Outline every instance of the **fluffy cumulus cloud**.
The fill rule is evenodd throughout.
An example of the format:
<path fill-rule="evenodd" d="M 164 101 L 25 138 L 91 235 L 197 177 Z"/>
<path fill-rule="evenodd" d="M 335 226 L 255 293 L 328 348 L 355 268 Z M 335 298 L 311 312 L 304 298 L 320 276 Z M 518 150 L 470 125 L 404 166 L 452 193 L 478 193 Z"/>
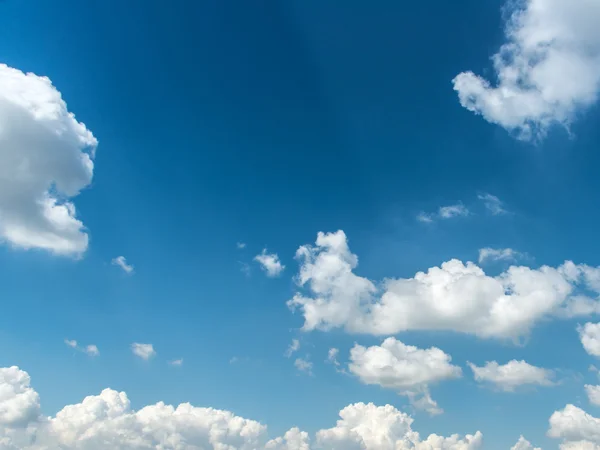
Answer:
<path fill-rule="evenodd" d="M 12 367 L 8 368 L 0 368 L 0 428 L 26 425 L 30 421 L 37 417 L 40 409 L 39 396 L 30 386 L 30 378 L 28 374 L 17 367 Z"/>
<path fill-rule="evenodd" d="M 108 448 L 115 450 L 195 450 L 199 449 L 230 450 L 305 450 L 316 449 L 343 450 L 355 449 L 360 450 L 474 450 L 481 447 L 482 437 L 480 432 L 462 437 L 457 435 L 444 437 L 433 434 L 423 440 L 411 428 L 412 418 L 389 405 L 381 407 L 360 403 L 348 406 L 340 412 L 340 419 L 335 427 L 319 431 L 312 441 L 306 432 L 294 427 L 280 437 L 269 440 L 266 426 L 256 421 L 237 416 L 230 412 L 211 408 L 195 407 L 187 403 L 174 407 L 160 402 L 134 411 L 125 393 L 106 389 L 96 396 L 88 396 L 80 403 L 66 406 L 53 417 L 41 416 L 39 396 L 30 385 L 29 375 L 16 367 L 0 369 L 0 450 L 94 450 Z"/>
<path fill-rule="evenodd" d="M 394 390 L 400 394 L 407 395 L 415 408 L 427 410 L 431 415 L 443 412 L 429 394 L 429 386 L 443 380 L 461 377 L 462 373 L 460 367 L 451 364 L 451 357 L 438 348 L 420 349 L 416 347 L 407 345 L 393 338 L 388 338 L 379 346 L 373 346 L 366 348 L 357 344 L 351 349 L 349 371 L 360 379 L 364 384 L 375 385 Z"/>
<path fill-rule="evenodd" d="M 552 379 L 554 375 L 553 371 L 541 368 L 531 365 L 524 361 L 513 360 L 503 365 L 499 365 L 496 361 L 488 362 L 483 366 L 479 367 L 471 363 L 467 363 L 473 372 L 474 377 L 477 382 L 488 383 L 503 391 L 510 392 L 521 386 L 552 386 L 555 384 Z"/>
<path fill-rule="evenodd" d="M 497 276 L 490 276 L 474 263 L 451 260 L 408 278 L 387 279 L 377 284 L 355 273 L 359 258 L 350 251 L 345 233 L 341 230 L 334 233 L 319 233 L 314 246 L 306 245 L 299 248 L 296 254 L 300 267 L 298 278 L 299 290 L 287 304 L 290 308 L 301 312 L 304 318 L 303 330 L 344 328 L 347 332 L 377 335 L 390 335 L 409 330 L 446 330 L 472 334 L 485 338 L 519 339 L 528 335 L 535 324 L 543 318 L 581 316 L 600 312 L 600 303 L 595 296 L 600 290 L 600 268 L 578 265 L 568 261 L 557 267 L 544 266 L 535 269 L 524 266 L 513 266 Z M 583 295 L 594 292 L 594 297 Z"/>
<path fill-rule="evenodd" d="M 483 441 L 483 436 L 479 431 L 473 435 L 444 437 L 433 434 L 422 441 L 419 434 L 411 429 L 413 421 L 411 417 L 389 405 L 379 407 L 372 404 L 357 403 L 346 407 L 340 413 L 340 419 L 335 427 L 317 432 L 316 441 L 322 448 L 334 450 L 427 450 L 435 449 L 444 450 L 473 450 L 481 448 Z"/>
<path fill-rule="evenodd" d="M 255 256 L 254 260 L 259 263 L 262 269 L 264 270 L 268 277 L 276 277 L 280 275 L 286 267 L 281 263 L 277 254 L 269 254 L 265 248 L 260 254 Z"/>
<path fill-rule="evenodd" d="M 600 355 L 600 323 L 587 323 L 583 326 L 578 327 L 578 330 L 581 342 L 586 352 L 591 355 L 599 357 Z"/>
<path fill-rule="evenodd" d="M 558 439 L 562 439 L 561 450 L 596 450 L 600 449 L 600 419 L 592 416 L 576 406 L 569 404 L 564 409 L 554 412 L 550 418 L 549 423 L 550 427 L 548 431 L 548 436 Z"/>
<path fill-rule="evenodd" d="M 543 136 L 552 124 L 568 126 L 577 113 L 596 102 L 600 88 L 600 29 L 597 25 L 600 21 L 600 3 L 593 0 L 521 0 L 508 3 L 515 8 L 506 25 L 506 42 L 492 58 L 498 82 L 494 84 L 471 72 L 461 73 L 453 80 L 461 105 L 474 113 L 482 115 L 485 120 L 516 132 L 521 139 L 529 139 Z"/>
<path fill-rule="evenodd" d="M 0 239 L 12 246 L 27 249 L 37 248 L 64 255 L 79 256 L 88 248 L 88 237 L 83 224 L 77 217 L 75 206 L 70 200 L 91 183 L 94 169 L 93 159 L 97 141 L 84 124 L 77 121 L 56 89 L 48 78 L 26 73 L 0 63 L 0 170 Z"/>
<path fill-rule="evenodd" d="M 265 448 L 269 450 L 310 450 L 309 439 L 308 433 L 301 431 L 299 428 L 295 427 L 285 433 L 285 435 L 267 442 Z"/>
<path fill-rule="evenodd" d="M 527 440 L 522 436 L 521 436 L 517 442 L 512 448 L 511 446 L 511 450 L 542 450 L 541 448 L 535 447 Z"/>

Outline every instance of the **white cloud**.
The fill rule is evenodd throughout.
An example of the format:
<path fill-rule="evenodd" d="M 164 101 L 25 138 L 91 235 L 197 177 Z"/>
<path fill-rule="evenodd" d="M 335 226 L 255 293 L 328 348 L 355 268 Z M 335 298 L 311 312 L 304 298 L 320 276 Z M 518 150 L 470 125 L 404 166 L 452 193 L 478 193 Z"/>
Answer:
<path fill-rule="evenodd" d="M 432 434 L 423 441 L 418 433 L 412 430 L 413 418 L 389 405 L 378 407 L 373 404 L 357 403 L 346 407 L 340 413 L 340 419 L 334 428 L 321 430 L 317 433 L 316 440 L 319 445 L 329 450 L 410 450 L 473 450 L 482 448 L 483 437 L 480 432 L 462 437 L 455 435 L 444 437 Z"/>
<path fill-rule="evenodd" d="M 544 369 L 531 365 L 524 361 L 511 360 L 507 364 L 499 365 L 496 361 L 488 362 L 483 366 L 479 367 L 469 362 L 468 365 L 472 370 L 476 381 L 479 382 L 491 383 L 496 387 L 506 392 L 512 392 L 517 388 L 521 386 L 531 385 L 544 386 L 552 386 L 555 384 L 552 380 L 554 374 L 552 370 Z"/>
<path fill-rule="evenodd" d="M 4 427 L 19 426 L 24 426 L 39 415 L 40 407 L 39 395 L 30 386 L 30 378 L 28 374 L 17 367 L 13 366 L 8 368 L 0 368 L 0 429 Z M 2 436 L 0 431 L 0 445 L 2 442 Z"/>
<path fill-rule="evenodd" d="M 305 373 L 312 376 L 313 374 L 312 370 L 313 368 L 313 363 L 306 358 L 298 358 L 294 361 L 294 365 L 297 370 Z"/>
<path fill-rule="evenodd" d="M 457 217 L 464 217 L 470 214 L 469 210 L 463 205 L 460 203 L 458 204 L 440 207 L 436 213 L 432 213 L 420 212 L 416 217 L 417 220 L 423 223 L 431 223 L 438 219 L 449 219 Z"/>
<path fill-rule="evenodd" d="M 445 330 L 473 334 L 483 338 L 519 339 L 528 336 L 533 326 L 542 319 L 586 315 L 600 312 L 600 301 L 582 295 L 579 290 L 584 289 L 599 293 L 600 269 L 567 261 L 556 268 L 545 266 L 535 269 L 524 266 L 513 266 L 496 277 L 489 276 L 474 263 L 451 260 L 424 272 L 418 272 L 411 278 L 386 279 L 377 285 L 368 279 L 354 274 L 359 258 L 350 252 L 345 234 L 341 230 L 335 233 L 319 233 L 315 246 L 301 246 L 296 253 L 300 263 L 298 282 L 300 290 L 287 304 L 293 310 L 299 310 L 304 316 L 303 331 L 342 328 L 349 332 L 377 335 L 391 335 L 410 330 Z"/>
<path fill-rule="evenodd" d="M 578 330 L 581 342 L 584 348 L 587 353 L 593 356 L 600 357 L 600 323 L 591 323 L 587 322 L 583 327 L 578 327 Z"/>
<path fill-rule="evenodd" d="M 90 356 L 98 356 L 99 354 L 99 350 L 97 346 L 92 344 L 88 345 L 84 347 L 80 347 L 77 341 L 75 340 L 71 340 L 65 339 L 64 341 L 67 346 L 76 350 L 87 354 Z"/>
<path fill-rule="evenodd" d="M 535 447 L 534 449 L 533 445 L 522 436 L 520 436 L 520 437 L 516 444 L 512 447 L 511 446 L 511 450 L 542 450 L 541 448 Z"/>
<path fill-rule="evenodd" d="M 594 417 L 590 415 L 583 410 L 569 403 L 564 409 L 554 412 L 549 420 L 550 427 L 548 433 L 549 437 L 563 439 L 562 450 L 584 450 L 600 449 L 600 419 Z"/>
<path fill-rule="evenodd" d="M 133 265 L 129 265 L 126 260 L 127 259 L 123 256 L 119 256 L 113 259 L 112 259 L 111 263 L 119 267 L 125 272 L 129 274 L 133 273 L 134 269 Z"/>
<path fill-rule="evenodd" d="M 443 380 L 459 378 L 463 375 L 460 367 L 451 364 L 451 357 L 438 348 L 420 349 L 416 347 L 407 345 L 391 337 L 384 340 L 381 346 L 372 346 L 367 348 L 357 344 L 351 349 L 349 369 L 351 373 L 355 375 L 365 384 L 376 385 L 393 390 L 402 395 L 407 395 L 415 407 L 425 410 L 432 414 L 438 414 L 442 411 L 429 395 L 429 386 Z"/>
<path fill-rule="evenodd" d="M 156 351 L 154 349 L 152 344 L 136 343 L 131 344 L 131 349 L 134 354 L 135 355 L 145 360 L 148 360 L 156 355 Z"/>
<path fill-rule="evenodd" d="M 516 6 L 506 26 L 505 32 L 507 41 L 493 58 L 497 81 L 496 86 L 471 72 L 461 73 L 453 80 L 461 105 L 474 113 L 482 115 L 485 120 L 516 132 L 520 139 L 529 139 L 543 137 L 551 125 L 556 124 L 568 126 L 574 119 L 578 112 L 595 103 L 600 89 L 600 30 L 597 25 L 600 21 L 600 3 L 593 0 L 525 0 L 508 4 Z"/>
<path fill-rule="evenodd" d="M 499 198 L 491 194 L 487 193 L 478 194 L 478 199 L 482 201 L 486 209 L 493 215 L 502 215 L 509 213 L 504 209 L 503 202 Z"/>
<path fill-rule="evenodd" d="M 26 249 L 39 248 L 61 255 L 80 256 L 88 247 L 88 236 L 81 221 L 76 218 L 75 206 L 70 200 L 91 183 L 94 169 L 93 157 L 98 142 L 84 124 L 77 121 L 56 89 L 48 78 L 28 73 L 0 64 L 0 168 L 0 239 L 16 247 Z"/>
<path fill-rule="evenodd" d="M 281 263 L 277 254 L 268 254 L 265 248 L 260 255 L 255 256 L 254 260 L 260 264 L 262 268 L 266 273 L 270 277 L 277 277 L 282 273 L 285 268 Z"/>
<path fill-rule="evenodd" d="M 327 362 L 328 362 L 336 366 L 340 366 L 340 364 L 337 358 L 339 354 L 339 349 L 335 348 L 330 348 L 328 351 L 328 355 Z"/>
<path fill-rule="evenodd" d="M 563 443 L 559 446 L 560 450 L 600 450 L 600 445 L 594 444 L 593 442 L 585 441 L 568 441 Z"/>
<path fill-rule="evenodd" d="M 596 385 L 586 385 L 584 386 L 589 402 L 594 405 L 599 406 L 600 406 L 600 386 Z"/>
<path fill-rule="evenodd" d="M 440 207 L 438 213 L 440 218 L 444 219 L 448 219 L 456 217 L 465 216 L 469 215 L 469 211 L 464 205 L 460 204 L 455 204 L 457 205 L 452 205 L 448 206 Z"/>
<path fill-rule="evenodd" d="M 71 340 L 65 339 L 65 341 L 64 341 L 66 345 L 72 348 L 77 348 L 78 344 L 76 340 Z"/>
<path fill-rule="evenodd" d="M 236 245 L 237 249 L 242 249 L 246 248 L 246 243 L 242 242 L 237 242 Z"/>
<path fill-rule="evenodd" d="M 521 253 L 510 248 L 498 249 L 494 249 L 489 247 L 487 248 L 483 248 L 479 250 L 479 256 L 478 260 L 480 264 L 481 264 L 487 261 L 513 261 L 520 257 Z"/>
<path fill-rule="evenodd" d="M 291 343 L 286 350 L 284 354 L 285 356 L 289 358 L 293 353 L 297 352 L 300 348 L 300 341 L 297 339 L 292 339 Z"/>
<path fill-rule="evenodd" d="M 181 358 L 182 359 L 177 359 L 169 361 L 168 360 L 168 364 L 172 366 L 179 367 L 183 365 L 183 359 Z"/>
<path fill-rule="evenodd" d="M 265 447 L 268 450 L 310 450 L 309 439 L 308 433 L 300 430 L 300 429 L 296 427 L 287 431 L 284 436 L 268 441 Z"/>
<path fill-rule="evenodd" d="M 38 394 L 31 388 L 29 375 L 16 367 L 0 369 L 0 447 L 4 450 L 42 450 L 59 448 L 63 450 L 92 450 L 107 448 L 118 450 L 138 450 L 156 448 L 171 450 L 217 449 L 224 450 L 310 450 L 310 438 L 306 432 L 294 427 L 280 437 L 269 440 L 266 426 L 256 421 L 237 416 L 228 411 L 193 406 L 187 402 L 175 407 L 160 402 L 134 411 L 126 393 L 105 389 L 99 395 L 86 397 L 81 403 L 66 406 L 53 417 L 46 417 L 40 414 L 40 400 Z M 424 440 L 411 428 L 413 421 L 411 417 L 389 405 L 378 407 L 372 404 L 356 403 L 343 409 L 335 427 L 317 431 L 314 449 L 343 450 L 475 450 L 481 448 L 482 436 L 480 432 L 462 437 L 457 435 L 444 437 L 433 434 Z"/>
<path fill-rule="evenodd" d="M 424 213 L 426 212 L 420 212 L 416 217 L 417 220 L 424 223 L 432 223 L 434 219 L 432 214 Z"/>
<path fill-rule="evenodd" d="M 93 345 L 87 345 L 83 350 L 85 353 L 91 356 L 98 356 L 99 354 L 99 350 L 97 346 L 92 344 Z"/>

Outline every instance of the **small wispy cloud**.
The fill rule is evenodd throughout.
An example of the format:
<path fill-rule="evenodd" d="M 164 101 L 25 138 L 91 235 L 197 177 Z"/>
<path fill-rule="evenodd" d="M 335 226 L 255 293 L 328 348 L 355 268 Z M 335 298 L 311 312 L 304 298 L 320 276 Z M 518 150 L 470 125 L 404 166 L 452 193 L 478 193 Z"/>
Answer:
<path fill-rule="evenodd" d="M 131 344 L 131 349 L 134 355 L 142 359 L 147 360 L 151 358 L 156 355 L 156 351 L 154 349 L 152 344 L 136 343 Z"/>
<path fill-rule="evenodd" d="M 179 359 L 177 359 L 169 361 L 168 364 L 172 366 L 176 366 L 179 367 L 183 365 L 183 358 Z"/>
<path fill-rule="evenodd" d="M 464 217 L 469 215 L 471 211 L 461 203 L 445 206 L 440 207 L 436 213 L 421 212 L 416 215 L 416 220 L 423 223 L 433 223 L 437 219 L 445 220 L 454 218 L 459 217 Z"/>
<path fill-rule="evenodd" d="M 65 339 L 64 342 L 66 345 L 72 348 L 77 348 L 78 345 L 76 340 L 71 340 Z"/>
<path fill-rule="evenodd" d="M 519 258 L 523 256 L 523 254 L 517 251 L 510 248 L 497 249 L 491 248 L 483 248 L 479 250 L 479 257 L 478 259 L 480 264 L 489 261 L 514 261 Z"/>
<path fill-rule="evenodd" d="M 480 193 L 477 198 L 483 202 L 486 209 L 493 215 L 501 215 L 509 213 L 504 207 L 503 202 L 497 197 L 491 194 L 487 193 Z"/>
<path fill-rule="evenodd" d="M 300 348 L 300 341 L 297 339 L 293 339 L 291 343 L 288 347 L 284 354 L 284 356 L 285 356 L 289 358 L 293 353 L 297 352 Z"/>
<path fill-rule="evenodd" d="M 111 263 L 116 266 L 120 267 L 122 270 L 128 274 L 132 274 L 134 272 L 134 268 L 133 265 L 128 264 L 125 257 L 123 256 L 117 256 L 116 258 L 112 259 Z"/>
<path fill-rule="evenodd" d="M 448 219 L 456 217 L 467 216 L 470 214 L 468 209 L 462 204 L 456 204 L 454 205 L 440 207 L 438 214 L 440 218 L 444 219 Z"/>
<path fill-rule="evenodd" d="M 336 366 L 340 366 L 340 364 L 337 358 L 339 354 L 339 349 L 335 348 L 330 348 L 328 352 L 328 356 L 327 361 L 328 362 Z"/>
<path fill-rule="evenodd" d="M 247 247 L 246 243 L 242 242 L 237 242 L 236 245 L 237 249 L 243 249 Z"/>
<path fill-rule="evenodd" d="M 424 212 L 420 212 L 416 217 L 417 220 L 423 223 L 431 223 L 434 221 L 433 216 L 432 214 L 428 214 Z"/>
<path fill-rule="evenodd" d="M 240 265 L 240 269 L 243 274 L 247 277 L 250 277 L 251 275 L 251 268 L 249 264 L 241 261 L 237 261 Z"/>
<path fill-rule="evenodd" d="M 311 376 L 313 376 L 313 372 L 312 371 L 313 367 L 313 363 L 308 360 L 308 358 L 297 358 L 294 363 L 294 365 L 298 371 L 305 373 Z"/>
<path fill-rule="evenodd" d="M 90 356 L 98 356 L 100 352 L 97 346 L 92 344 L 88 345 L 84 347 L 80 346 L 76 340 L 64 339 L 64 343 L 69 347 L 80 352 L 85 353 Z"/>
<path fill-rule="evenodd" d="M 273 253 L 271 254 L 267 253 L 267 249 L 264 249 L 259 255 L 255 256 L 254 260 L 260 264 L 262 268 L 266 273 L 268 277 L 277 277 L 282 273 L 285 268 L 281 263 L 277 254 Z"/>

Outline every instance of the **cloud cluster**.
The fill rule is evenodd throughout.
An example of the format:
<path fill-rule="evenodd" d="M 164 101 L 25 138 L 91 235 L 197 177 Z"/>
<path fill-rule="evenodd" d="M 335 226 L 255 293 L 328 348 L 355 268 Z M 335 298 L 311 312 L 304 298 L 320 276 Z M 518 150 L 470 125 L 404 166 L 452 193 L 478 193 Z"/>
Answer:
<path fill-rule="evenodd" d="M 16 247 L 27 249 L 42 249 L 61 255 L 80 256 L 88 247 L 88 236 L 81 221 L 77 219 L 75 206 L 70 200 L 91 183 L 94 169 L 93 159 L 97 141 L 89 130 L 70 113 L 61 95 L 48 78 L 26 73 L 0 63 L 0 170 L 0 239 Z"/>
<path fill-rule="evenodd" d="M 552 124 L 567 126 L 573 121 L 577 113 L 596 102 L 600 88 L 600 30 L 597 25 L 600 21 L 600 2 L 587 0 L 523 0 L 508 3 L 515 7 L 506 26 L 505 32 L 507 41 L 492 58 L 497 78 L 496 86 L 472 72 L 461 73 L 452 81 L 462 106 L 488 120 L 516 133 L 520 139 L 532 139 L 543 137 Z"/>
<path fill-rule="evenodd" d="M 357 344 L 351 349 L 349 371 L 360 379 L 364 384 L 375 385 L 394 390 L 402 395 L 407 395 L 415 408 L 425 410 L 433 415 L 444 412 L 430 396 L 429 386 L 444 380 L 462 377 L 462 368 L 451 364 L 451 357 L 438 348 L 420 349 L 416 347 L 407 345 L 393 338 L 388 338 L 379 346 L 373 346 L 366 348 Z"/>
<path fill-rule="evenodd" d="M 414 419 L 389 405 L 378 407 L 372 404 L 357 403 L 344 408 L 335 427 L 317 431 L 312 448 L 309 434 L 293 427 L 281 437 L 268 440 L 266 425 L 237 416 L 230 412 L 216 409 L 195 407 L 187 403 L 175 407 L 159 402 L 136 411 L 131 408 L 130 400 L 124 392 L 105 389 L 99 395 L 86 397 L 81 403 L 66 406 L 53 417 L 46 417 L 40 414 L 40 398 L 31 386 L 28 374 L 16 367 L 0 369 L 0 450 L 94 450 L 102 448 L 117 450 L 140 450 L 144 449 L 181 450 L 211 449 L 218 450 L 309 450 L 313 448 L 336 450 L 432 450 L 475 450 L 482 446 L 482 435 L 479 431 L 473 435 L 444 437 L 433 434 L 423 440 L 411 427 Z"/>
<path fill-rule="evenodd" d="M 99 350 L 97 346 L 92 344 L 84 346 L 80 346 L 76 340 L 71 340 L 65 339 L 65 344 L 69 347 L 78 351 L 85 353 L 90 356 L 98 356 L 99 354 Z"/>
<path fill-rule="evenodd" d="M 534 325 L 544 318 L 580 316 L 600 312 L 600 304 L 596 297 L 587 297 L 582 290 L 598 294 L 600 290 L 600 268 L 566 262 L 556 268 L 545 266 L 535 269 L 524 266 L 513 266 L 496 277 L 486 275 L 482 268 L 471 262 L 464 263 L 454 259 L 408 278 L 385 279 L 378 285 L 354 272 L 358 264 L 358 257 L 350 251 L 345 233 L 341 230 L 334 233 L 319 233 L 314 246 L 304 245 L 297 250 L 296 256 L 300 263 L 298 282 L 301 289 L 287 304 L 293 310 L 299 310 L 304 318 L 303 330 L 342 328 L 349 332 L 377 335 L 392 335 L 409 330 L 445 330 L 471 334 L 484 338 L 516 339 L 527 337 Z"/>

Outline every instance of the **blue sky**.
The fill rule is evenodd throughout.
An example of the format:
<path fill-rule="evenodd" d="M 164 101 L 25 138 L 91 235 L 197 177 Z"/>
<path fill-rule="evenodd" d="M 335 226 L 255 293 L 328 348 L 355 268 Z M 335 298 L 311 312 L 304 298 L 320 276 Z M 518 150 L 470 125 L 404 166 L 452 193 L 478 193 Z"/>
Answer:
<path fill-rule="evenodd" d="M 482 449 L 509 449 L 523 435 L 536 448 L 600 448 L 600 420 L 588 429 L 577 422 L 583 413 L 600 414 L 584 385 L 598 385 L 597 373 L 588 370 L 600 354 L 593 342 L 600 329 L 577 327 L 597 322 L 600 268 L 596 200 L 600 192 L 598 175 L 600 60 L 599 7 L 591 1 L 530 0 L 507 5 L 501 0 L 419 3 L 346 1 L 344 5 L 312 0 L 283 2 L 153 1 L 54 2 L 5 0 L 0 10 L 0 192 L 1 276 L 0 367 L 17 366 L 32 378 L 9 391 L 40 393 L 23 414 L 36 422 L 107 388 L 128 393 L 132 411 L 160 402 L 218 408 L 267 425 L 270 439 L 295 426 L 307 432 L 316 448 L 405 449 L 371 442 L 355 434 L 335 445 L 314 433 L 336 426 L 340 409 L 359 402 L 389 405 L 415 418 L 412 426 L 421 436 L 483 433 Z M 0 439 L 18 425 L 2 418 L 2 405 L 21 405 L 0 394 Z M 444 413 L 431 415 L 414 399 L 427 393 Z M 77 447 L 81 436 L 62 448 L 107 448 L 105 438 Z M 456 258 L 456 282 L 436 268 Z M 570 429 L 561 418 L 567 404 L 578 407 Z M 148 436 L 148 448 L 203 448 L 178 447 Z M 72 112 L 93 136 L 82 131 L 65 111 Z M 502 295 L 515 300 L 515 309 L 503 308 Z M 58 118 L 41 106 L 65 107 Z M 295 338 L 300 348 L 288 357 L 284 353 Z M 468 362 L 487 370 L 477 379 Z M 327 360 L 331 348 L 338 349 L 337 364 Z M 435 269 L 422 285 L 417 273 Z M 233 443 L 231 448 L 255 448 L 259 444 Z M 480 249 L 496 249 L 480 262 Z M 152 346 L 133 353 L 132 343 Z M 503 366 L 513 360 L 526 362 L 527 366 Z M 286 304 L 299 292 L 295 310 Z M 0 379 L 7 387 L 11 379 L 7 371 Z M 495 360 L 505 372 L 484 364 Z M 459 449 L 481 448 L 475 441 Z M 47 211 L 62 214 L 54 223 Z M 426 353 L 435 346 L 443 355 Z M 390 297 L 390 309 L 379 308 Z"/>

